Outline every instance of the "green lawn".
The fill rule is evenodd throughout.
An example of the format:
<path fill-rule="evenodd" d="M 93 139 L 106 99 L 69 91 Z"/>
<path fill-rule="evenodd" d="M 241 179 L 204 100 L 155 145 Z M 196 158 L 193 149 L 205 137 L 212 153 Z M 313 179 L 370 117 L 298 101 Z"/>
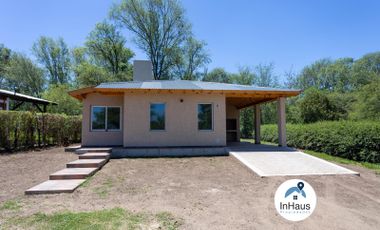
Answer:
<path fill-rule="evenodd" d="M 178 220 L 169 213 L 165 212 L 159 213 L 155 215 L 144 213 L 133 213 L 120 208 L 88 212 L 59 212 L 47 215 L 48 214 L 38 213 L 31 216 L 23 217 L 15 217 L 7 220 L 4 224 L 4 228 L 19 228 L 23 229 L 27 228 L 40 229 L 64 230 L 75 229 L 79 230 L 84 229 L 89 229 L 93 230 L 100 229 L 161 229 L 173 230 L 178 228 L 181 224 L 181 220 Z"/>
<path fill-rule="evenodd" d="M 313 156 L 324 159 L 328 161 L 344 164 L 354 165 L 364 167 L 375 171 L 375 173 L 380 174 L 380 164 L 364 162 L 360 162 L 340 157 L 334 156 L 324 153 L 317 152 L 309 150 L 301 150 L 304 152 Z M 247 142 L 254 143 L 254 139 L 241 139 L 241 141 Z M 273 145 L 278 145 L 270 142 L 266 142 L 262 141 L 262 144 Z"/>

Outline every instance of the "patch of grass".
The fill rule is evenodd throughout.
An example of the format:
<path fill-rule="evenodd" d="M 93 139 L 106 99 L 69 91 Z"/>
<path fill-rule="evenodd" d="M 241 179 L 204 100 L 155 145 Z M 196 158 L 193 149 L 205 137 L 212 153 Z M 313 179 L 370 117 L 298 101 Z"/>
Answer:
<path fill-rule="evenodd" d="M 143 213 L 133 213 L 120 208 L 88 212 L 80 212 L 76 213 L 72 212 L 60 212 L 52 214 L 37 213 L 31 216 L 23 217 L 17 217 L 7 220 L 4 227 L 34 228 L 35 229 L 46 229 L 59 230 L 74 229 L 78 230 L 85 229 L 89 229 L 93 230 L 100 229 L 148 229 L 152 223 L 158 223 L 160 229 L 176 230 L 180 225 L 180 221 L 178 221 L 169 213 L 162 213 L 154 215 Z"/>
<path fill-rule="evenodd" d="M 9 200 L 7 201 L 6 201 L 0 206 L 0 210 L 14 210 L 12 211 L 18 210 L 22 207 L 21 204 L 17 201 L 13 200 Z"/>
<path fill-rule="evenodd" d="M 106 198 L 108 196 L 109 190 L 110 188 L 114 186 L 113 180 L 110 178 L 109 178 L 104 182 L 103 182 L 101 186 L 99 186 L 94 189 L 95 193 L 96 193 L 102 198 Z"/>
<path fill-rule="evenodd" d="M 380 164 L 365 162 L 359 162 L 352 160 L 335 156 L 330 155 L 325 153 L 321 153 L 309 150 L 301 150 L 306 153 L 325 160 L 343 164 L 346 164 L 359 166 L 370 169 L 375 171 L 376 174 L 380 174 Z"/>
<path fill-rule="evenodd" d="M 93 176 L 89 176 L 91 177 L 86 178 L 85 182 L 84 182 L 79 186 L 82 187 L 88 187 L 93 178 Z"/>
<path fill-rule="evenodd" d="M 338 163 L 351 165 L 360 166 L 369 169 L 374 170 L 376 174 L 380 174 L 380 164 L 374 163 L 364 162 L 360 162 L 340 157 L 334 156 L 324 153 L 317 152 L 310 150 L 301 150 L 306 153 L 325 160 Z M 254 139 L 241 139 L 241 141 L 247 142 L 254 143 Z M 267 142 L 262 142 L 262 144 L 272 145 L 276 145 L 275 143 Z"/>

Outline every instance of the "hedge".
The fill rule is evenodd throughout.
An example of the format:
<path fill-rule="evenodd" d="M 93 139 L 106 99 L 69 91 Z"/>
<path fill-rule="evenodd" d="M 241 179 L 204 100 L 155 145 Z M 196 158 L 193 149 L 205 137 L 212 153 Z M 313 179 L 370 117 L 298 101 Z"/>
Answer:
<path fill-rule="evenodd" d="M 47 146 L 48 145 L 67 145 L 71 143 L 76 143 L 80 142 L 81 132 L 81 116 L 69 116 L 57 114 L 41 113 L 36 113 L 20 111 L 0 111 L 0 149 L 7 151 L 30 148 Z"/>
<path fill-rule="evenodd" d="M 380 163 L 380 122 L 368 121 L 355 122 L 351 121 L 331 121 L 329 122 L 319 122 L 311 124 L 290 124 L 286 125 L 287 133 L 287 144 L 292 147 L 326 153 L 335 156 L 343 157 L 351 160 L 371 162 L 376 163 Z M 278 142 L 277 125 L 263 125 L 262 130 L 261 137 L 263 141 L 274 142 Z"/>

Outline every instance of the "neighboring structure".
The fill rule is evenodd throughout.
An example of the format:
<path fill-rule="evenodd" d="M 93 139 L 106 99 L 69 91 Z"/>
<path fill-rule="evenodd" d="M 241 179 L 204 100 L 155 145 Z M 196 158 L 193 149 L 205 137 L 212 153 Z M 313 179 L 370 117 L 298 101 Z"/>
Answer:
<path fill-rule="evenodd" d="M 32 103 L 40 112 L 46 112 L 46 107 L 49 105 L 57 105 L 56 103 L 46 100 L 39 98 L 34 97 L 6 90 L 0 89 L 0 110 L 15 110 L 20 107 L 20 106 L 26 102 L 28 103 Z M 10 101 L 15 101 L 16 103 L 12 106 L 10 106 Z"/>
<path fill-rule="evenodd" d="M 256 143 L 260 143 L 260 104 L 271 101 L 278 100 L 279 145 L 286 146 L 285 121 L 285 98 L 298 95 L 300 90 L 282 89 L 198 81 L 168 80 L 146 80 L 152 78 L 151 64 L 146 61 L 134 61 L 134 82 L 126 82 L 103 83 L 97 86 L 71 91 L 70 95 L 82 101 L 83 105 L 82 140 L 82 146 L 113 146 L 136 147 L 166 147 L 225 146 L 230 141 L 239 141 L 240 137 L 239 116 L 239 110 L 251 106 L 255 106 L 255 137 Z"/>

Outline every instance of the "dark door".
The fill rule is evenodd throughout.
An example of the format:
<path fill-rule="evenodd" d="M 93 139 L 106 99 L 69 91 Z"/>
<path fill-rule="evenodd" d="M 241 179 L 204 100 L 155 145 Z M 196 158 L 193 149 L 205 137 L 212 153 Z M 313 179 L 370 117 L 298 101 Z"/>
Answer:
<path fill-rule="evenodd" d="M 237 119 L 226 119 L 226 134 L 227 142 L 234 142 L 238 141 L 237 138 Z"/>

